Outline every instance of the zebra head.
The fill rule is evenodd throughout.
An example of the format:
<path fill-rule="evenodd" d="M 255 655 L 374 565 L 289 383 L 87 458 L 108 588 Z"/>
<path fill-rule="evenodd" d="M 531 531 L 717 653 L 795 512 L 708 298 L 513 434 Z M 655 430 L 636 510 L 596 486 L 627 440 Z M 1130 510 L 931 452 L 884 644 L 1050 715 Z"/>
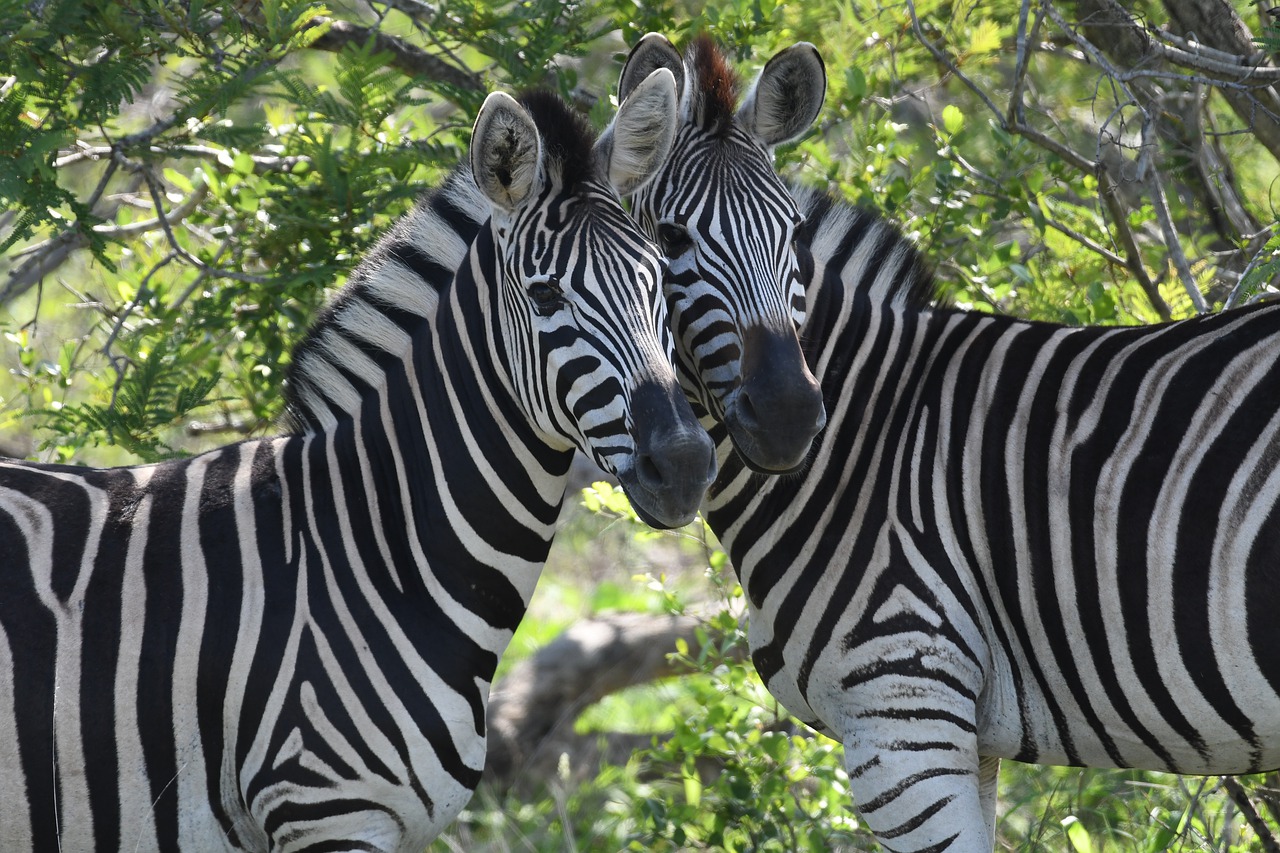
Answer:
<path fill-rule="evenodd" d="M 674 134 L 676 100 L 673 76 L 660 68 L 638 85 L 598 141 L 585 122 L 554 96 L 534 93 L 519 102 L 500 92 L 488 96 L 475 122 L 470 158 L 475 183 L 492 204 L 491 231 L 497 268 L 492 338 L 513 393 L 536 429 L 554 447 L 578 447 L 618 478 L 639 515 L 652 526 L 675 527 L 691 521 L 716 471 L 714 447 L 689 407 L 672 367 L 672 340 L 662 295 L 663 258 L 621 207 L 620 194 L 634 192 L 652 177 L 667 155 Z"/>
<path fill-rule="evenodd" d="M 793 242 L 801 215 L 773 164 L 773 147 L 800 137 L 815 120 L 826 92 L 825 69 L 814 46 L 801 42 L 771 58 L 738 108 L 736 75 L 711 38 L 694 40 L 683 60 L 666 37 L 650 32 L 634 47 L 622 71 L 618 97 L 626 97 L 657 67 L 671 70 L 680 92 L 679 126 L 671 154 L 656 178 L 633 196 L 633 215 L 664 250 L 670 265 L 666 286 L 682 380 L 693 399 L 725 426 L 736 449 L 750 467 L 765 472 L 790 471 L 803 463 L 813 439 L 827 422 L 821 390 L 805 363 L 797 333 L 805 318 L 804 287 Z"/>

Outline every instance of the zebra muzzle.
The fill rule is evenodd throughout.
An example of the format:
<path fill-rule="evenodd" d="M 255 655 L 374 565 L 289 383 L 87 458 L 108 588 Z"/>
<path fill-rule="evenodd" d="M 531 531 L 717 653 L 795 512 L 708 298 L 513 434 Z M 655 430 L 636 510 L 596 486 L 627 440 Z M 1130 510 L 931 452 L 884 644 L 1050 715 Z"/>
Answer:
<path fill-rule="evenodd" d="M 617 472 L 619 480 L 638 515 L 651 526 L 662 528 L 679 527 L 692 521 L 717 471 L 714 444 L 695 418 L 680 388 L 673 383 L 669 388 L 654 382 L 646 382 L 634 390 L 631 396 L 633 431 L 636 450 L 630 466 Z"/>
<path fill-rule="evenodd" d="M 735 448 L 750 468 L 765 473 L 787 473 L 802 465 L 817 434 L 825 427 L 826 417 L 821 388 L 805 362 L 803 352 L 794 333 L 773 331 L 760 326 L 749 328 L 743 338 L 742 382 L 726 406 L 724 420 Z"/>

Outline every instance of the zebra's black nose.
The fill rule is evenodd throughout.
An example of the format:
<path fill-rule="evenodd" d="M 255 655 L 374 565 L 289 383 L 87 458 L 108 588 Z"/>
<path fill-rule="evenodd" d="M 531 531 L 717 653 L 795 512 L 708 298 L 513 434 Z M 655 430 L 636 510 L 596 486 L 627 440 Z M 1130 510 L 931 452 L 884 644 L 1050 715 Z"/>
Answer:
<path fill-rule="evenodd" d="M 665 528 L 682 526 L 692 520 L 717 471 L 714 444 L 693 415 L 681 390 L 677 386 L 664 387 L 656 383 L 646 383 L 631 393 L 631 404 L 634 427 L 635 453 L 629 467 L 616 473 L 639 516 L 652 526 Z"/>
<path fill-rule="evenodd" d="M 826 426 L 826 414 L 820 386 L 809 370 L 795 335 L 753 327 L 744 336 L 744 356 L 742 362 L 742 383 L 726 408 L 724 420 L 736 450 L 753 469 L 768 473 L 791 471 L 802 464 L 816 435 Z"/>
<path fill-rule="evenodd" d="M 672 489 L 699 489 L 704 491 L 714 478 L 716 471 L 714 448 L 708 453 L 711 442 L 706 433 L 699 429 L 677 436 L 671 436 L 656 445 L 637 453 L 636 464 L 636 474 L 642 486 L 655 493 Z"/>

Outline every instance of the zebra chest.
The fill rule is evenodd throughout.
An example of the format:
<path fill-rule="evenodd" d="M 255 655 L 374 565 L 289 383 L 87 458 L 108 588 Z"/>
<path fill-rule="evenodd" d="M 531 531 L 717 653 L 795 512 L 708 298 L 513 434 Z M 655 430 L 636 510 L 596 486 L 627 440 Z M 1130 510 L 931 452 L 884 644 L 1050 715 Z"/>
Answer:
<path fill-rule="evenodd" d="M 807 565 L 795 564 L 770 594 L 752 605 L 749 637 L 753 658 L 770 692 L 791 712 L 816 729 L 842 739 L 863 715 L 895 714 L 909 718 L 922 709 L 976 722 L 992 665 L 985 624 L 971 604 L 970 594 L 936 549 L 890 522 L 875 535 L 859 539 L 855 545 Z"/>

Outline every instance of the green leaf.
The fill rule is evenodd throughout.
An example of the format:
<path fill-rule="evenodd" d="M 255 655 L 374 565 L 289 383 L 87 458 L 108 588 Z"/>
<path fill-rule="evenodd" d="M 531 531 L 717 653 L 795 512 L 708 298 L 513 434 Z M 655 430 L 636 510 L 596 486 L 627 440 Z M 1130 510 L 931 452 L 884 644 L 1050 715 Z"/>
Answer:
<path fill-rule="evenodd" d="M 848 103 L 849 108 L 855 106 L 863 100 L 867 93 L 867 82 L 864 73 L 855 65 L 850 65 L 845 71 L 845 80 Z"/>
<path fill-rule="evenodd" d="M 999 24 L 990 19 L 983 19 L 971 29 L 969 36 L 969 42 L 967 50 L 968 54 L 982 54 L 994 52 L 1001 47 L 1002 41 Z"/>
<path fill-rule="evenodd" d="M 1153 824 L 1148 831 L 1143 849 L 1145 853 L 1162 853 L 1167 850 L 1178 835 L 1176 827 L 1169 819 L 1168 811 L 1158 806 L 1151 811 L 1151 817 Z"/>
<path fill-rule="evenodd" d="M 169 183 L 180 190 L 186 193 L 190 193 L 194 191 L 194 187 L 192 183 L 186 176 L 172 168 L 166 167 L 163 171 L 164 178 Z"/>
<path fill-rule="evenodd" d="M 691 760 L 685 764 L 682 774 L 685 800 L 688 805 L 696 807 L 702 802 L 703 785 Z"/>
<path fill-rule="evenodd" d="M 1082 823 L 1073 815 L 1063 819 L 1062 824 L 1073 850 L 1077 853 L 1092 853 L 1092 845 L 1089 833 Z"/>
<path fill-rule="evenodd" d="M 943 108 L 942 115 L 943 125 L 948 135 L 955 136 L 964 126 L 965 118 L 961 110 L 954 105 L 948 104 Z"/>

